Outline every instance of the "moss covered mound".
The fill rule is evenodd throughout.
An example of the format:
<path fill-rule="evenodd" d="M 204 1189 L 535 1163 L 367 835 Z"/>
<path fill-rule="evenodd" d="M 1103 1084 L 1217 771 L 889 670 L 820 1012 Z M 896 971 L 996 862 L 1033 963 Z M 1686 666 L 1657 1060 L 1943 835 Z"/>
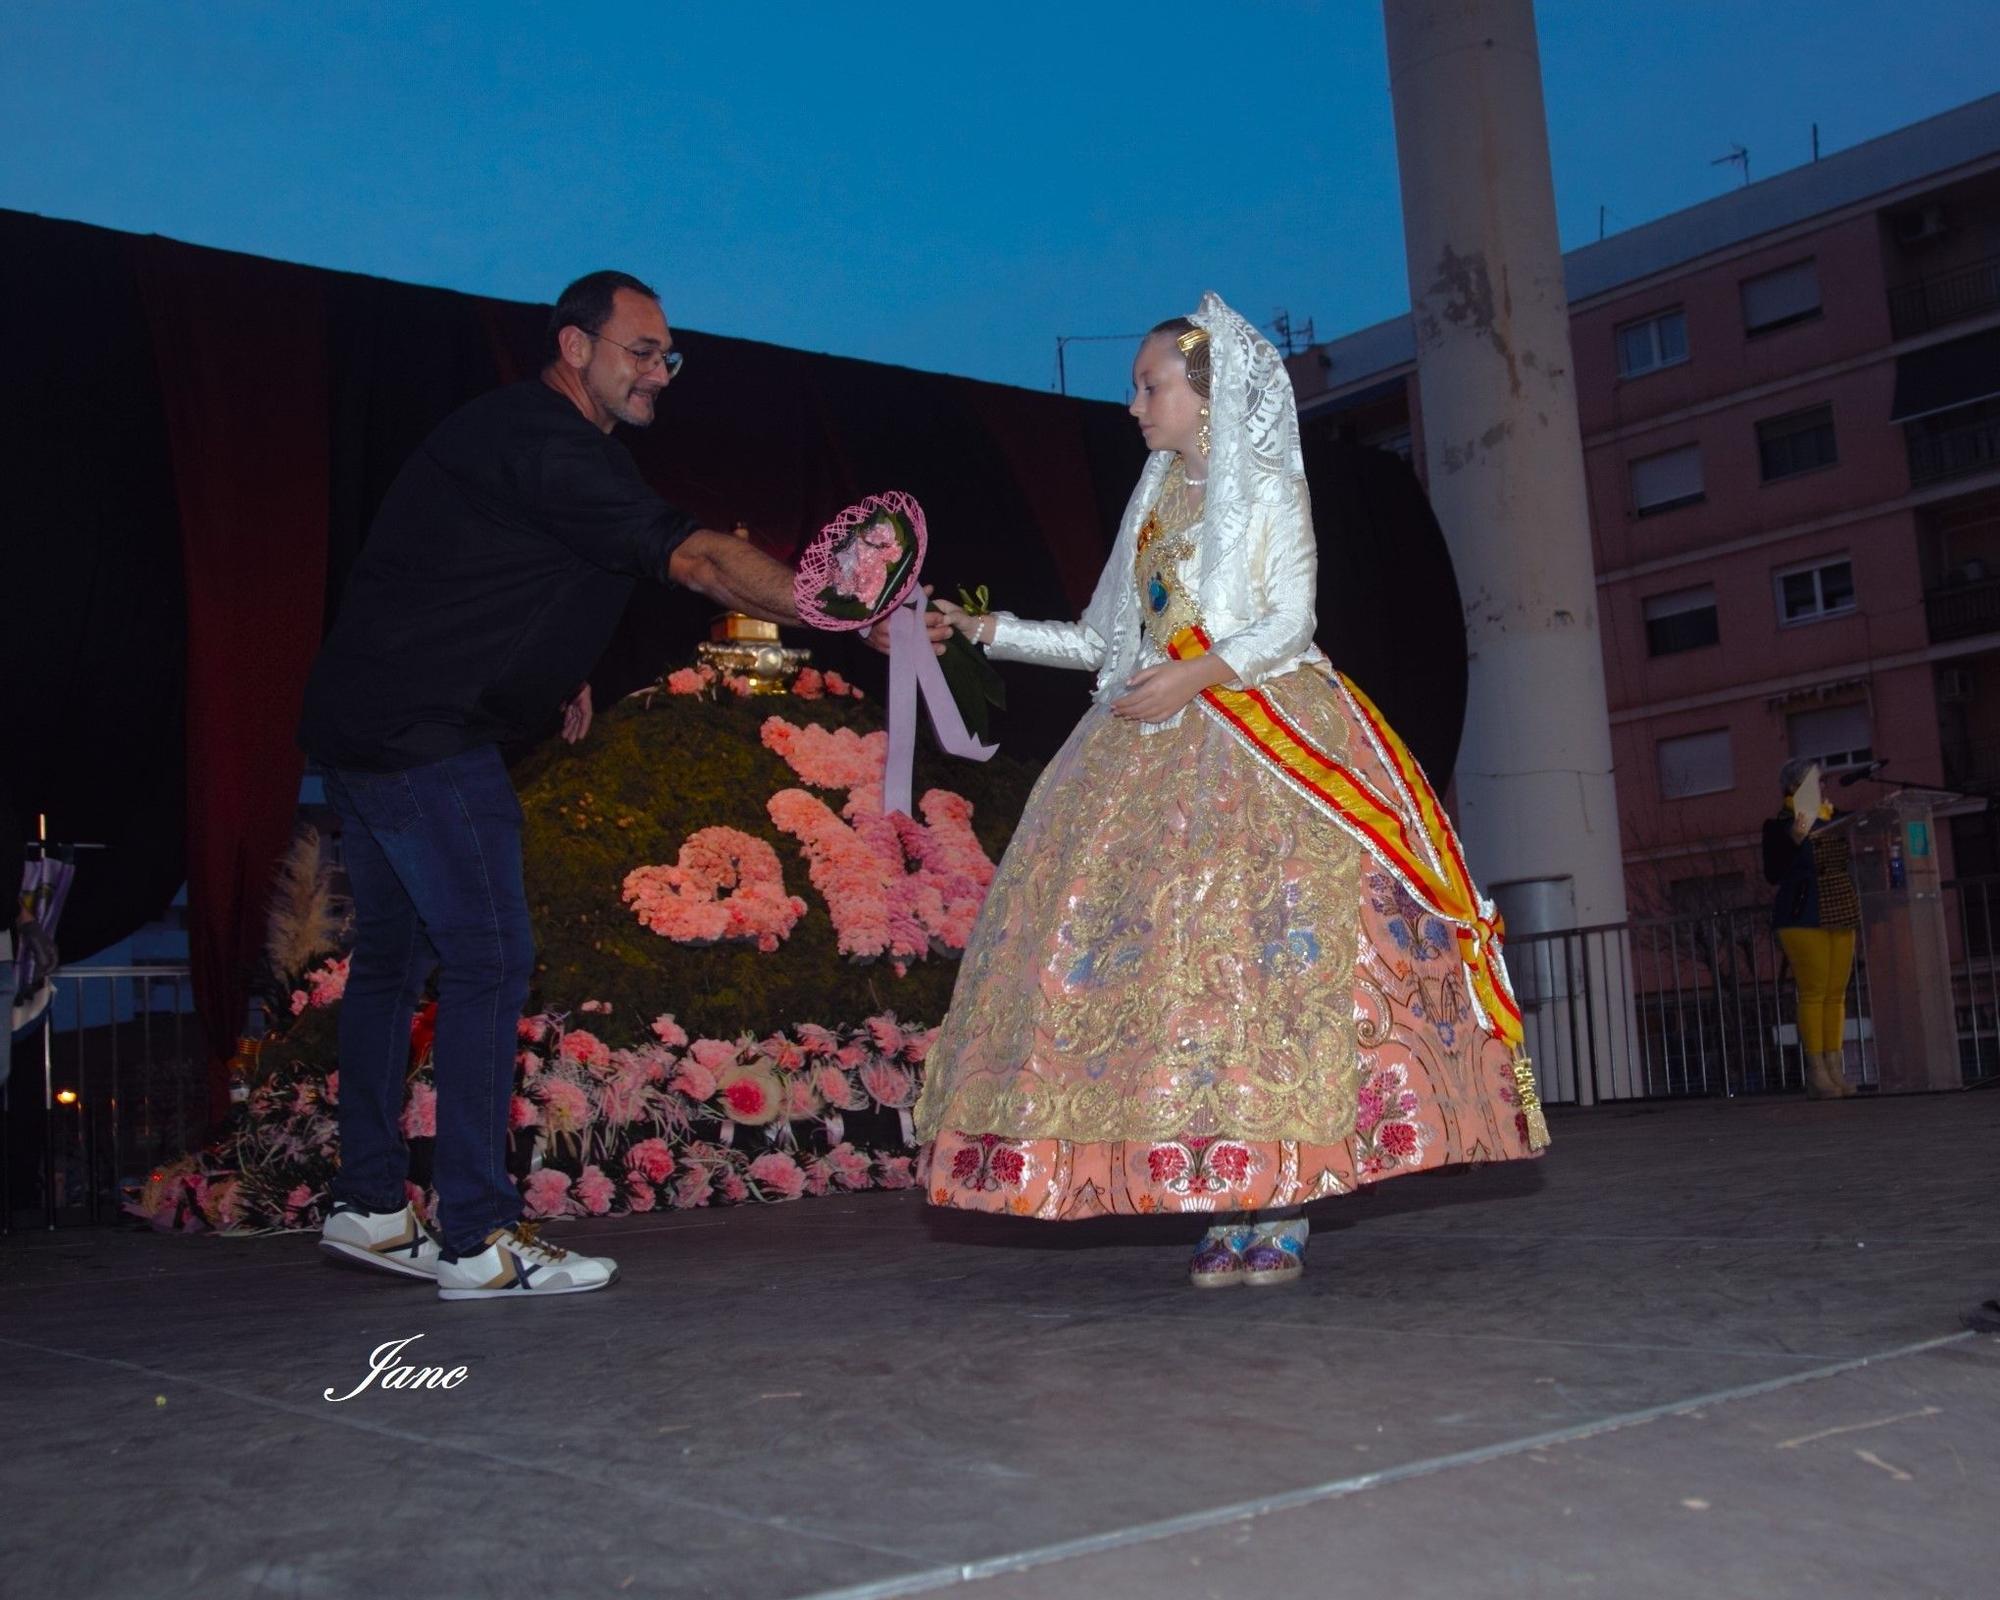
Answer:
<path fill-rule="evenodd" d="M 886 962 L 854 963 L 840 956 L 827 905 L 810 883 L 798 842 L 774 828 L 764 806 L 779 789 L 802 786 L 781 758 L 763 745 L 758 732 L 767 716 L 870 732 L 885 725 L 882 710 L 871 702 L 778 696 L 705 698 L 661 693 L 633 697 L 599 714 L 587 739 L 576 747 L 553 741 L 515 768 L 524 813 L 527 889 L 540 949 L 535 995 L 541 1005 L 574 1012 L 585 999 L 611 1003 L 610 1017 L 579 1022 L 616 1044 L 637 1042 L 654 1016 L 671 1011 L 690 1032 L 726 1038 L 800 1023 L 851 1024 L 889 1009 L 908 1021 L 935 1024 L 948 1006 L 959 963 L 932 953 L 899 978 Z M 748 945 L 686 946 L 645 929 L 620 897 L 623 879 L 634 867 L 675 863 L 682 843 L 701 827 L 730 826 L 771 843 L 783 867 L 787 890 L 809 907 L 777 952 L 763 953 Z M 997 863 L 1025 804 L 1037 769 L 1001 754 L 983 765 L 944 757 L 930 747 L 927 732 L 920 742 L 913 792 L 946 787 L 973 802 L 975 832 Z M 837 812 L 845 794 L 817 791 Z"/>

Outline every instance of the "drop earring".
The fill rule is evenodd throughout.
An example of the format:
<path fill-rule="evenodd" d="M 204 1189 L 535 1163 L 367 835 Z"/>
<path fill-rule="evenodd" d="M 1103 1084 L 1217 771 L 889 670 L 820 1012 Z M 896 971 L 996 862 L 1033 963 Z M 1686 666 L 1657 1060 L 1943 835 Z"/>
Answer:
<path fill-rule="evenodd" d="M 1210 408 L 1205 403 L 1200 409 L 1201 423 L 1198 429 L 1197 442 L 1200 453 L 1206 458 L 1210 454 L 1211 438 L 1209 423 Z"/>

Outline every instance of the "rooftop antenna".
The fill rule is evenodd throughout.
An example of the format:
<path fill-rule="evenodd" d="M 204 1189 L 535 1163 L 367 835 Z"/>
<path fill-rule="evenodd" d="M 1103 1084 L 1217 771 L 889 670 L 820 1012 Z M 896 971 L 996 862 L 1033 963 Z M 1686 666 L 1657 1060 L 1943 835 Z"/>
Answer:
<path fill-rule="evenodd" d="M 1283 355 L 1288 357 L 1309 349 L 1316 343 L 1314 323 L 1309 317 L 1301 327 L 1295 327 L 1286 308 L 1278 308 L 1269 326 L 1273 334 L 1273 341 Z"/>
<path fill-rule="evenodd" d="M 1819 126 L 1816 121 L 1811 124 L 1811 136 L 1812 160 L 1816 163 L 1820 158 L 1820 139 Z"/>
<path fill-rule="evenodd" d="M 1742 172 L 1742 184 L 1747 187 L 1750 181 L 1750 162 L 1748 149 L 1740 144 L 1733 144 L 1730 153 L 1713 160 L 1710 165 L 1739 165 Z"/>
<path fill-rule="evenodd" d="M 1079 335 L 1059 335 L 1055 338 L 1056 372 L 1059 393 L 1067 396 L 1066 377 L 1066 349 L 1069 344 L 1083 342 L 1133 342 L 1143 338 L 1144 334 L 1132 333 Z"/>

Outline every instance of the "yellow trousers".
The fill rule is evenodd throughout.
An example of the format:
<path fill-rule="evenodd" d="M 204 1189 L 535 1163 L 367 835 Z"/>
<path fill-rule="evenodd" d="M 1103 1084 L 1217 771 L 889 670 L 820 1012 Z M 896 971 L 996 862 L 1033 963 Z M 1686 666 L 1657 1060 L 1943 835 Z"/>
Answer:
<path fill-rule="evenodd" d="M 1803 1050 L 1809 1054 L 1842 1051 L 1844 1041 L 1846 991 L 1853 964 L 1856 930 L 1791 927 L 1778 929 L 1778 937 L 1794 973 L 1797 990 L 1797 1024 Z"/>

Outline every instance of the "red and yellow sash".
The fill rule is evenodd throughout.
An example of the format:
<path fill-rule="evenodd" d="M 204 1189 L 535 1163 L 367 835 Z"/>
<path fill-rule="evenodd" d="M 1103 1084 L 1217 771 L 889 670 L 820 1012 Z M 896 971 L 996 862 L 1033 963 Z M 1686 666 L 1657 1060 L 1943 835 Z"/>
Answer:
<path fill-rule="evenodd" d="M 1531 1068 L 1520 1051 L 1524 1041 L 1522 1016 L 1502 960 L 1503 925 L 1494 907 L 1480 896 L 1466 867 L 1457 836 L 1414 755 L 1362 692 L 1349 679 L 1337 674 L 1335 682 L 1402 792 L 1405 807 L 1392 806 L 1356 772 L 1321 750 L 1262 691 L 1215 686 L 1204 690 L 1199 699 L 1259 757 L 1391 872 L 1420 904 L 1454 930 L 1474 1006 L 1487 1030 L 1502 1039 L 1516 1054 L 1516 1085 L 1538 1149 L 1548 1138 Z M 1208 654 L 1209 636 L 1199 626 L 1182 629 L 1167 646 L 1176 661 Z"/>

